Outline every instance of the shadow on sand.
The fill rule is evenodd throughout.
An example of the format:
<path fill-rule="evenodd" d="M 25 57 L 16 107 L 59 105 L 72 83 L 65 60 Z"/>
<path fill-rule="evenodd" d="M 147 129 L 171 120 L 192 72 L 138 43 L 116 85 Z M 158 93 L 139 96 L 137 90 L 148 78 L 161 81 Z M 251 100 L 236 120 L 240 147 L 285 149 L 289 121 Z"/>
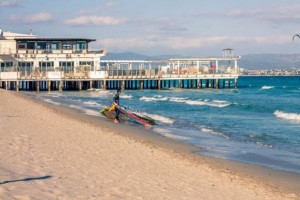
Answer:
<path fill-rule="evenodd" d="M 46 176 L 39 177 L 35 177 L 20 179 L 12 180 L 1 182 L 0 181 L 0 185 L 11 183 L 17 182 L 21 182 L 25 181 L 23 182 L 31 181 L 42 180 L 51 178 L 53 177 L 48 175 Z"/>

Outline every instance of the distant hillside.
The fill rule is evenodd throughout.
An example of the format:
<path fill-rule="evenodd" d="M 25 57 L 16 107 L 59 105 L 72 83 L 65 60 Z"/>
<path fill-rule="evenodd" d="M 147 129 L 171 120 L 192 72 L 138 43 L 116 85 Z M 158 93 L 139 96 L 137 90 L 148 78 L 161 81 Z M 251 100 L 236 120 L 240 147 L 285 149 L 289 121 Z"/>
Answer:
<path fill-rule="evenodd" d="M 250 69 L 263 69 L 288 68 L 295 67 L 299 68 L 300 66 L 300 54 L 248 54 L 250 55 L 245 55 L 241 57 L 239 64 L 241 68 Z"/>
<path fill-rule="evenodd" d="M 290 68 L 294 67 L 299 68 L 300 66 L 300 54 L 250 54 L 246 55 L 242 55 L 241 59 L 239 63 L 239 64 L 241 68 L 250 69 L 274 69 L 278 68 L 282 69 L 286 68 Z M 190 56 L 173 55 L 169 55 L 149 56 L 131 52 L 125 52 L 123 53 L 110 53 L 106 56 L 101 59 L 106 60 L 167 60 L 173 58 L 179 58 L 188 57 Z"/>

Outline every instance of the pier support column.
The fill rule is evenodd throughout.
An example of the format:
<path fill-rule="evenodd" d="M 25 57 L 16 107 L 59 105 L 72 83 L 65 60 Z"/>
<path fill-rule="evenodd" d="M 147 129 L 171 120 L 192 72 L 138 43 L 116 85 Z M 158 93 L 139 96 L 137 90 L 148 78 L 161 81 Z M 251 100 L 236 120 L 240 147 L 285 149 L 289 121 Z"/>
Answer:
<path fill-rule="evenodd" d="M 48 92 L 52 91 L 51 90 L 51 81 L 48 81 Z"/>
<path fill-rule="evenodd" d="M 206 88 L 209 88 L 209 79 L 206 79 Z"/>
<path fill-rule="evenodd" d="M 8 89 L 8 81 L 5 81 L 5 87 L 7 91 Z"/>
<path fill-rule="evenodd" d="M 93 89 L 93 81 L 91 79 L 90 84 L 90 89 Z"/>
<path fill-rule="evenodd" d="M 122 80 L 121 85 L 121 89 L 124 90 L 125 90 L 125 80 Z"/>
<path fill-rule="evenodd" d="M 234 88 L 237 88 L 237 79 L 234 79 Z"/>
<path fill-rule="evenodd" d="M 16 81 L 16 90 L 18 93 L 19 89 L 19 81 Z"/>
<path fill-rule="evenodd" d="M 200 81 L 201 80 L 197 79 L 197 89 L 201 88 L 200 87 Z"/>
<path fill-rule="evenodd" d="M 58 86 L 59 92 L 62 92 L 63 86 L 63 81 L 59 81 L 59 88 Z"/>
<path fill-rule="evenodd" d="M 229 78 L 228 83 L 228 88 L 230 88 L 231 84 L 231 80 Z"/>
<path fill-rule="evenodd" d="M 216 89 L 220 88 L 219 87 L 219 79 L 216 79 Z"/>
<path fill-rule="evenodd" d="M 40 92 L 40 82 L 38 80 L 36 83 L 36 91 L 39 92 Z"/>
<path fill-rule="evenodd" d="M 103 85 L 102 83 L 103 89 L 107 89 L 106 80 L 103 80 Z"/>
<path fill-rule="evenodd" d="M 140 82 L 140 89 L 144 89 L 144 81 L 142 79 Z"/>
<path fill-rule="evenodd" d="M 79 91 L 82 91 L 82 81 L 79 81 L 78 83 L 78 87 Z"/>
<path fill-rule="evenodd" d="M 181 80 L 179 78 L 178 83 L 178 88 L 181 88 Z"/>
<path fill-rule="evenodd" d="M 161 89 L 161 80 L 158 80 L 158 89 Z"/>

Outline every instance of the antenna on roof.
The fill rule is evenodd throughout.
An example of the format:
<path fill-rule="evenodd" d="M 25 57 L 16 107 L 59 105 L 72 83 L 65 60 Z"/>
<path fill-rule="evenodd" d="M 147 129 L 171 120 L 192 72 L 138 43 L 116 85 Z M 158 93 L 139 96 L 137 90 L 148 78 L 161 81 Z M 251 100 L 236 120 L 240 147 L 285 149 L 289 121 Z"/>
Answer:
<path fill-rule="evenodd" d="M 30 29 L 29 30 L 31 36 L 32 34 L 32 25 L 30 25 Z"/>

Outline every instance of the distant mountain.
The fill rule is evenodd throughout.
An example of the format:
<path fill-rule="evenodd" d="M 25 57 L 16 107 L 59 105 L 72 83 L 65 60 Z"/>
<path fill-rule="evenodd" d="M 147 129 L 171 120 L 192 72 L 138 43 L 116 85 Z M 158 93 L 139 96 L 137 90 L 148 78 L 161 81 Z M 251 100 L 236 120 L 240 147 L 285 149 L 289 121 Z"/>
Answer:
<path fill-rule="evenodd" d="M 250 69 L 274 69 L 279 68 L 281 69 L 286 68 L 290 68 L 294 67 L 299 68 L 300 66 L 300 54 L 249 54 L 241 57 L 241 60 L 239 61 L 239 65 L 241 68 Z"/>
<path fill-rule="evenodd" d="M 249 54 L 245 55 L 242 55 L 238 65 L 242 68 L 249 69 L 274 69 L 278 68 L 282 69 L 286 68 L 290 68 L 294 67 L 299 68 L 300 66 L 300 54 Z M 110 53 L 106 56 L 101 59 L 106 60 L 166 60 L 174 58 L 178 58 L 191 57 L 193 56 L 170 55 L 149 56 L 141 54 L 130 52 L 126 52 L 122 53 Z"/>

